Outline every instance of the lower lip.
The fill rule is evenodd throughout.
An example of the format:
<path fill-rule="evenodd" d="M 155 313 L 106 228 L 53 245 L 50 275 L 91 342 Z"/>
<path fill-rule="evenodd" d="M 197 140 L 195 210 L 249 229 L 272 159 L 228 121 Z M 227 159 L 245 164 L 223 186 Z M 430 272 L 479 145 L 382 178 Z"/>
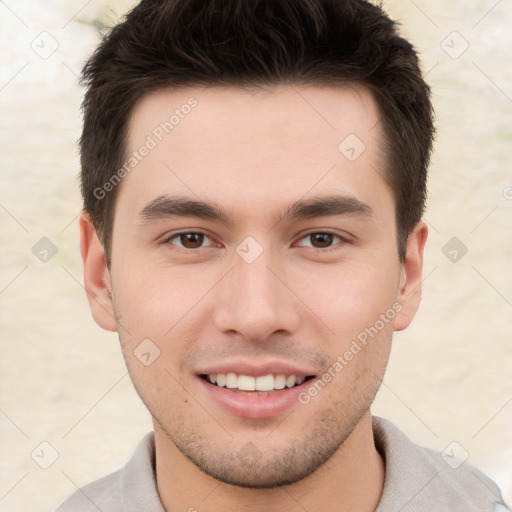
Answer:
<path fill-rule="evenodd" d="M 214 385 L 199 377 L 200 384 L 213 400 L 224 409 L 236 416 L 253 419 L 257 419 L 270 418 L 282 414 L 294 404 L 298 403 L 298 395 L 303 391 L 304 387 L 310 385 L 310 381 L 306 381 L 300 385 L 271 392 L 267 395 L 260 395 L 256 392 L 252 394 L 233 391 L 227 388 Z"/>

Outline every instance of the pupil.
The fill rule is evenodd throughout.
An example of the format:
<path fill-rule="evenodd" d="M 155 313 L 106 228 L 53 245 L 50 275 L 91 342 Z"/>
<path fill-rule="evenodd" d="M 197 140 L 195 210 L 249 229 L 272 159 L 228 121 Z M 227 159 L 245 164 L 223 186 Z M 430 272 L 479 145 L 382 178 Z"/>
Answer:
<path fill-rule="evenodd" d="M 312 236 L 312 242 L 315 247 L 327 247 L 331 245 L 333 241 L 333 235 L 328 233 L 318 233 L 313 235 Z"/>
<path fill-rule="evenodd" d="M 188 233 L 180 235 L 180 240 L 183 246 L 187 248 L 197 248 L 201 246 L 204 240 L 204 235 L 197 233 Z"/>

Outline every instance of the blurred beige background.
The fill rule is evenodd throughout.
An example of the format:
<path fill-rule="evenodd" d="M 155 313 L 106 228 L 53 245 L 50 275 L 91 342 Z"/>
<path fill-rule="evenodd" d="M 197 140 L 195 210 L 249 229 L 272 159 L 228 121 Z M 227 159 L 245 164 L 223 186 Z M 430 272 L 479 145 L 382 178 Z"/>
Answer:
<path fill-rule="evenodd" d="M 149 416 L 133 390 L 114 334 L 103 332 L 92 320 L 85 297 L 78 245 L 77 216 L 81 207 L 77 177 L 79 166 L 76 142 L 81 129 L 80 106 L 82 92 L 76 80 L 84 62 L 99 40 L 97 26 L 113 23 L 134 2 L 124 1 L 0 0 L 0 176 L 1 268 L 0 272 L 1 360 L 0 437 L 2 476 L 0 486 L 0 511 L 41 512 L 55 509 L 77 487 L 123 466 L 140 438 L 151 428 Z M 438 138 L 431 172 L 428 220 L 431 228 L 426 257 L 423 305 L 412 327 L 396 336 L 391 362 L 373 412 L 395 421 L 415 442 L 442 450 L 455 440 L 455 452 L 486 472 L 500 485 L 508 503 L 512 502 L 512 70 L 512 2 L 508 0 L 385 0 L 384 5 L 403 25 L 403 32 L 419 49 L 437 112 Z M 40 243 L 46 251 L 47 263 L 35 257 Z"/>

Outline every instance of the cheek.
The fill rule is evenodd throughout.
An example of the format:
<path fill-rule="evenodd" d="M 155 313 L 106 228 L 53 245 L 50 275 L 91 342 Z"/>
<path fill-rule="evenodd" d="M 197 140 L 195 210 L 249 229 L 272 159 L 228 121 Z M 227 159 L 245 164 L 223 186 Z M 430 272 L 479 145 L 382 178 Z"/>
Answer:
<path fill-rule="evenodd" d="M 188 317 L 201 302 L 202 298 L 210 291 L 217 278 L 213 270 L 206 267 L 192 271 L 192 267 L 184 267 L 156 264 L 151 265 L 146 261 L 138 261 L 132 260 L 131 264 L 120 265 L 116 274 L 120 277 L 112 282 L 115 295 L 116 309 L 130 332 L 149 337 L 161 338 L 171 335 L 180 330 L 182 324 L 186 324 Z M 129 267 L 137 269 L 135 272 L 129 271 Z"/>
<path fill-rule="evenodd" d="M 370 334 L 362 343 L 358 338 L 338 344 L 337 348 L 332 347 L 330 366 L 299 396 L 299 402 L 309 417 L 310 428 L 316 428 L 319 422 L 334 419 L 337 425 L 351 425 L 354 419 L 359 419 L 371 404 L 379 388 L 385 372 L 390 351 L 392 330 L 387 326 L 372 338 Z"/>
<path fill-rule="evenodd" d="M 297 294 L 337 335 L 345 339 L 356 334 L 362 329 L 374 324 L 378 319 L 390 309 L 394 312 L 393 307 L 398 295 L 399 265 L 387 264 L 366 264 L 358 262 L 348 262 L 335 268 L 319 267 L 313 272 L 297 274 L 295 281 L 297 285 Z"/>
<path fill-rule="evenodd" d="M 132 260 L 129 265 L 127 261 L 122 269 L 119 265 L 117 275 L 120 279 L 113 279 L 116 317 L 125 329 L 120 331 L 121 347 L 133 381 L 144 401 L 153 399 L 141 395 L 148 393 L 153 397 L 170 396 L 176 401 L 183 393 L 178 382 L 187 385 L 184 367 L 197 346 L 197 342 L 211 327 L 211 297 L 208 295 L 217 279 L 210 271 L 191 271 L 192 267 L 184 268 L 143 264 Z M 128 272 L 129 267 L 138 268 L 137 272 Z M 128 276 L 121 280 L 122 275 Z"/>

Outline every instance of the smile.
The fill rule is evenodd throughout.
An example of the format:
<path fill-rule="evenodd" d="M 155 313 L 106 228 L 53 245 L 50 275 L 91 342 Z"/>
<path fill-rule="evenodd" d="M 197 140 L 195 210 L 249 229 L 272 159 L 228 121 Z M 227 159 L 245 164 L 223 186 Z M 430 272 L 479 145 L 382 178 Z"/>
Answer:
<path fill-rule="evenodd" d="M 206 373 L 198 375 L 201 387 L 210 399 L 230 415 L 252 419 L 260 419 L 276 417 L 282 415 L 298 403 L 298 397 L 305 386 L 310 386 L 309 381 L 316 377 L 312 375 L 302 375 L 282 373 L 267 373 L 263 375 L 249 375 L 241 373 L 227 372 L 225 373 Z"/>
<path fill-rule="evenodd" d="M 230 372 L 225 374 L 224 373 L 204 375 L 202 377 L 212 384 L 222 388 L 224 387 L 233 391 L 248 392 L 262 394 L 266 394 L 270 392 L 287 388 L 292 388 L 300 385 L 308 379 L 313 378 L 313 376 L 297 376 L 293 374 L 289 375 L 281 374 L 269 374 L 261 376 L 253 376 L 238 374 Z"/>

